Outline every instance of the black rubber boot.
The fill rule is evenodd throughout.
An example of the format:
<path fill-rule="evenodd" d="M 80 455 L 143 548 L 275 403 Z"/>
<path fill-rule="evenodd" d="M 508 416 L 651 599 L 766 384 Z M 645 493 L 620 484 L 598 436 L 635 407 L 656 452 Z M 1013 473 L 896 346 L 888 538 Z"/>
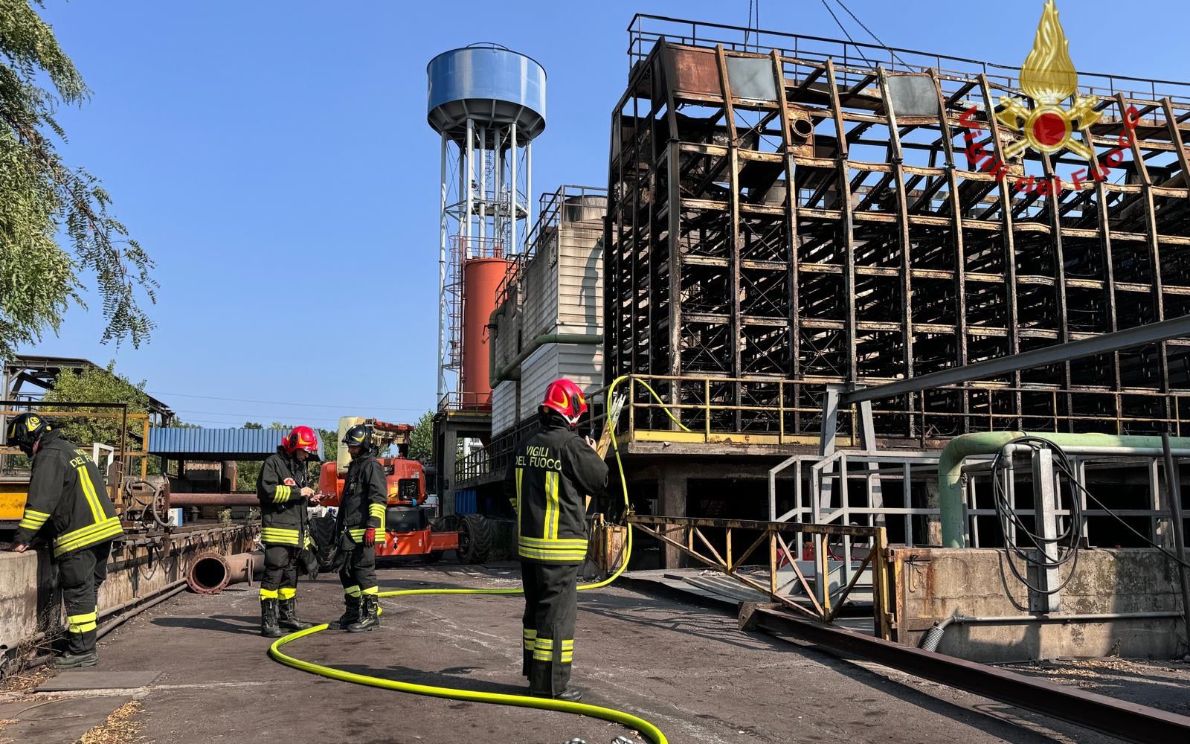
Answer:
<path fill-rule="evenodd" d="M 579 702 L 583 697 L 583 691 L 578 688 L 571 687 L 556 695 L 551 695 L 547 693 L 542 693 L 530 691 L 530 695 L 534 697 L 549 698 L 562 700 L 570 702 Z"/>
<path fill-rule="evenodd" d="M 345 611 L 338 621 L 338 627 L 344 630 L 348 629 L 348 626 L 359 621 L 360 617 L 360 599 L 358 596 L 344 595 L 345 601 Z"/>
<path fill-rule="evenodd" d="M 278 623 L 279 627 L 285 630 L 296 631 L 304 630 L 314 626 L 310 623 L 306 623 L 298 619 L 296 615 L 296 601 L 293 597 L 289 599 L 279 600 L 278 604 L 279 608 Z"/>
<path fill-rule="evenodd" d="M 261 636 L 269 638 L 278 638 L 284 635 L 278 624 L 278 600 L 274 599 L 261 599 Z"/>
<path fill-rule="evenodd" d="M 70 669 L 95 666 L 98 659 L 96 651 L 93 650 L 79 654 L 66 653 L 58 657 L 54 661 L 54 667 L 57 669 Z"/>
<path fill-rule="evenodd" d="M 364 595 L 362 599 L 362 606 L 359 620 L 349 625 L 347 631 L 355 633 L 369 631 L 379 626 L 378 611 L 378 598 L 374 595 Z"/>

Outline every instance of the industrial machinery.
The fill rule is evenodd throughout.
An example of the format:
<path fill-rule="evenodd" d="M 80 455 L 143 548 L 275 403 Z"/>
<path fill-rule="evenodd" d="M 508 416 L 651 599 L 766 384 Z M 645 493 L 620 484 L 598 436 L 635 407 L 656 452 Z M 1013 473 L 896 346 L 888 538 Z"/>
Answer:
<path fill-rule="evenodd" d="M 448 550 L 460 550 L 460 537 L 453 518 L 441 518 L 438 503 L 427 503 L 426 478 L 422 463 L 407 457 L 413 426 L 355 417 L 340 418 L 339 439 L 349 427 L 362 424 L 370 430 L 373 451 L 382 455 L 377 458 L 384 471 L 388 488 L 384 540 L 377 539 L 376 556 L 424 556 L 427 560 L 436 561 Z M 320 470 L 319 489 L 323 496 L 322 504 L 331 508 L 339 505 L 350 457 L 346 449 L 341 447 L 336 460 L 323 463 Z M 325 516 L 312 519 L 312 532 L 318 538 L 332 531 L 326 521 L 334 517 Z M 396 456 L 382 456 L 395 447 Z"/>

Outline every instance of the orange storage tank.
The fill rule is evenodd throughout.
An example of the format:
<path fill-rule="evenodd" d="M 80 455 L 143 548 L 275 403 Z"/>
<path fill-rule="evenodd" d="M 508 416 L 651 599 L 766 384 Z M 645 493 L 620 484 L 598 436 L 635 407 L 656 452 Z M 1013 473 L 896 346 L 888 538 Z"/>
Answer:
<path fill-rule="evenodd" d="M 478 258 L 466 260 L 463 267 L 463 346 L 462 369 L 462 406 L 467 407 L 490 407 L 491 390 L 489 375 L 488 333 L 487 326 L 491 314 L 495 308 L 498 288 L 506 275 L 510 262 L 502 258 Z"/>

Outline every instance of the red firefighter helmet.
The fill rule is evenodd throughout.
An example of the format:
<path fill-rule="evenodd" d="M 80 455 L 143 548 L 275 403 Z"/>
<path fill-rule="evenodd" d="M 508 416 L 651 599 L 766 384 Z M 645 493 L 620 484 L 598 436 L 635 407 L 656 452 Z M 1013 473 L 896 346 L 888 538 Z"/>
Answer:
<path fill-rule="evenodd" d="M 281 447 L 286 453 L 292 456 L 299 450 L 306 451 L 313 457 L 318 457 L 318 438 L 313 429 L 307 426 L 298 426 L 282 439 Z"/>
<path fill-rule="evenodd" d="M 576 425 L 582 416 L 588 409 L 588 405 L 581 388 L 572 380 L 565 378 L 559 378 L 548 385 L 542 402 L 539 408 L 551 410 L 557 412 L 572 426 Z"/>

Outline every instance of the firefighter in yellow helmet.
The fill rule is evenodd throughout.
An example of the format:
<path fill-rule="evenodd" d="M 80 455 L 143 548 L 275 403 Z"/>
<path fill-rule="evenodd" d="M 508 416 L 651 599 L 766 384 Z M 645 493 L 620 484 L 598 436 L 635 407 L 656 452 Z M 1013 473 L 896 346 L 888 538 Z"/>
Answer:
<path fill-rule="evenodd" d="M 57 668 L 93 667 L 97 662 L 97 593 L 106 576 L 112 541 L 123 536 L 123 531 L 112 502 L 107 495 L 103 477 L 94 463 L 37 414 L 25 413 L 14 418 L 7 428 L 5 440 L 32 458 L 32 472 L 24 511 L 14 538 L 13 552 L 24 552 L 37 536 L 52 537 L 52 553 L 57 569 L 67 616 L 67 649 L 55 662 Z"/>

